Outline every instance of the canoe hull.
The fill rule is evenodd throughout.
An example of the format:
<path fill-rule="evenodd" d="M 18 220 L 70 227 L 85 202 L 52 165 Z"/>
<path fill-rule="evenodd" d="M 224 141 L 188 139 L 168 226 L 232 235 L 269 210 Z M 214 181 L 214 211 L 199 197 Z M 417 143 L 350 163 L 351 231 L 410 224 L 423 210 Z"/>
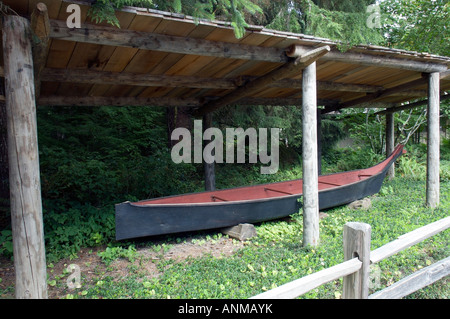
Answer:
<path fill-rule="evenodd" d="M 254 223 L 281 218 L 297 213 L 301 207 L 301 195 L 294 195 L 268 199 L 243 201 L 227 203 L 212 203 L 185 205 L 181 204 L 173 205 L 162 205 L 142 206 L 127 202 L 116 205 L 116 239 L 120 240 L 132 238 L 211 229 L 233 226 L 242 223 Z M 319 192 L 319 209 L 326 209 L 346 204 L 359 199 L 378 193 L 384 180 L 385 174 L 379 174 L 359 183 L 348 185 Z"/>
<path fill-rule="evenodd" d="M 386 175 L 386 172 L 382 172 L 379 174 L 371 177 L 360 182 L 326 190 L 319 191 L 319 209 L 326 209 L 339 206 L 344 205 L 363 198 L 369 196 L 373 195 L 379 192 L 383 183 L 384 179 Z"/>
<path fill-rule="evenodd" d="M 242 223 L 255 223 L 284 217 L 299 211 L 301 204 L 298 200 L 301 196 L 296 195 L 276 198 L 225 203 L 210 203 L 186 205 L 163 205 L 141 206 L 128 202 L 116 205 L 116 239 L 120 240 L 132 238 L 175 233 L 219 228 L 233 226 Z"/>
<path fill-rule="evenodd" d="M 302 193 L 300 184 L 301 180 L 290 181 L 251 186 L 211 192 L 204 192 L 166 197 L 132 203 L 127 202 L 116 205 L 116 239 L 120 240 L 141 237 L 228 227 L 243 223 L 254 223 L 281 218 L 298 212 L 301 207 L 301 201 Z M 319 176 L 319 209 L 326 209 L 339 206 L 379 193 L 388 169 L 392 164 L 403 152 L 403 146 L 399 145 L 390 157 L 381 163 L 369 169 Z M 275 197 L 256 198 L 250 199 L 258 191 L 265 196 L 276 193 Z M 238 196 L 238 200 L 227 200 L 228 196 Z M 345 183 L 349 176 L 353 178 L 351 182 Z M 206 197 L 214 201 L 204 201 Z M 343 181 L 343 185 L 336 184 Z M 189 198 L 193 202 L 188 202 Z"/>

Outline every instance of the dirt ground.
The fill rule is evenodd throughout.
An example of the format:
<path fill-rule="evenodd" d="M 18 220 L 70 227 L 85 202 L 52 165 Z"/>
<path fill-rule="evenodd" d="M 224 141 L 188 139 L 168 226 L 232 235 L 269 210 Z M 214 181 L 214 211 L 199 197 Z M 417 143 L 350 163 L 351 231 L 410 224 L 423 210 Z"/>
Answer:
<path fill-rule="evenodd" d="M 141 258 L 135 258 L 145 261 L 143 262 L 136 261 L 135 264 L 142 268 L 140 270 L 146 277 L 151 278 L 162 275 L 153 261 L 161 259 L 172 259 L 176 261 L 182 261 L 189 257 L 196 258 L 209 254 L 218 258 L 229 256 L 244 245 L 245 243 L 225 237 L 215 240 L 190 240 L 180 243 L 170 244 L 170 249 L 158 252 L 152 247 L 147 247 L 137 248 L 137 252 Z M 83 274 L 83 283 L 89 283 L 94 282 L 94 278 L 98 278 L 100 273 L 104 273 L 115 278 L 122 278 L 128 275 L 130 262 L 125 259 L 117 259 L 108 267 L 101 259 L 97 253 L 105 250 L 106 246 L 101 247 L 81 249 L 75 259 L 63 259 L 47 268 L 48 282 L 55 280 L 66 280 L 68 273 L 65 269 L 71 264 L 79 265 L 81 274 Z M 8 287 L 14 286 L 15 282 L 15 277 L 14 264 L 10 259 L 0 256 L 0 291 L 4 291 Z M 49 299 L 59 299 L 67 295 L 67 289 L 66 285 L 58 284 L 48 285 L 48 295 Z M 6 299 L 15 298 L 14 292 L 10 288 L 6 293 L 0 294 L 0 299 Z"/>

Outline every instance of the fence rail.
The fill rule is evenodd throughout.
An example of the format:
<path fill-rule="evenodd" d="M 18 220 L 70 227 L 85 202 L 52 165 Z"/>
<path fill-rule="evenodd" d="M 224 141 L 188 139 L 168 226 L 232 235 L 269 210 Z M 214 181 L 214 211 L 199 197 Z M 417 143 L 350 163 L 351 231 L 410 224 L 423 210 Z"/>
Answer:
<path fill-rule="evenodd" d="M 250 299 L 292 299 L 306 293 L 315 288 L 344 276 L 351 274 L 359 270 L 363 263 L 357 259 L 359 258 L 354 258 L 334 266 L 290 282 L 286 284 L 263 293 L 253 297 Z"/>
<path fill-rule="evenodd" d="M 395 240 L 383 246 L 372 251 L 370 257 L 371 263 L 376 263 L 393 255 L 428 238 L 450 227 L 450 216 L 427 225 L 410 232 L 399 237 Z"/>
<path fill-rule="evenodd" d="M 369 296 L 369 299 L 398 299 L 408 295 L 441 279 L 449 275 L 450 273 L 450 257 L 448 257 L 434 264 L 420 270 L 416 272 L 388 287 Z"/>
<path fill-rule="evenodd" d="M 349 222 L 344 227 L 344 262 L 334 266 L 290 282 L 278 287 L 252 297 L 249 299 L 292 299 L 302 295 L 324 284 L 342 277 L 344 278 L 342 298 L 367 298 L 372 299 L 401 298 L 412 293 L 445 277 L 450 274 L 450 256 L 434 264 L 420 270 L 386 288 L 368 296 L 370 264 L 374 264 L 416 244 L 449 228 L 450 224 L 450 216 L 442 219 L 417 229 L 401 236 L 395 240 L 370 252 L 371 228 L 369 224 Z"/>

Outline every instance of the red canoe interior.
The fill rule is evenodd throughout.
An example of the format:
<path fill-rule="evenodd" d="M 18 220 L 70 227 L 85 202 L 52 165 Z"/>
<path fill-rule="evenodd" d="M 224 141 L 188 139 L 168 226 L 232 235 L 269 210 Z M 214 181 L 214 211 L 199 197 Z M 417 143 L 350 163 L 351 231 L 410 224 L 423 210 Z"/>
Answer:
<path fill-rule="evenodd" d="M 215 202 L 219 203 L 246 200 L 251 200 L 278 197 L 293 195 L 302 195 L 302 179 L 288 181 L 228 189 L 165 197 L 141 201 L 132 203 L 135 205 L 176 204 L 210 203 Z M 346 185 L 366 179 L 381 172 L 390 162 L 393 158 L 401 152 L 406 153 L 403 149 L 403 145 L 398 145 L 392 154 L 384 161 L 370 168 L 328 175 L 319 176 L 319 191 Z"/>

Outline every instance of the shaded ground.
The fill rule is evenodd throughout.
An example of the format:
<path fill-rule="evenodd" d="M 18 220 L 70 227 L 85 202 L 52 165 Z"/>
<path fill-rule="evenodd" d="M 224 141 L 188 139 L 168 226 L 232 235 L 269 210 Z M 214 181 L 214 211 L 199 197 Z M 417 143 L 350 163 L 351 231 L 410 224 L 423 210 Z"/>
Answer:
<path fill-rule="evenodd" d="M 140 267 L 140 272 L 144 274 L 143 278 L 150 278 L 162 275 L 155 262 L 161 259 L 171 259 L 177 262 L 182 261 L 188 258 L 197 258 L 209 254 L 217 258 L 225 257 L 231 255 L 245 244 L 245 242 L 240 242 L 223 236 L 222 238 L 214 240 L 188 240 L 184 242 L 172 244 L 166 250 L 162 247 L 160 251 L 156 251 L 154 246 L 137 248 L 137 258 L 133 263 L 126 259 L 120 258 L 114 261 L 108 266 L 103 262 L 97 253 L 105 250 L 107 246 L 92 248 L 88 248 L 80 250 L 76 259 L 63 259 L 53 265 L 49 265 L 47 269 L 49 286 L 48 287 L 48 294 L 50 299 L 57 299 L 65 297 L 68 293 L 67 284 L 64 284 L 71 273 L 66 270 L 69 265 L 74 264 L 80 266 L 80 272 L 83 278 L 83 284 L 94 285 L 101 276 L 110 276 L 119 280 L 129 275 L 132 267 Z M 15 279 L 14 264 L 10 259 L 0 256 L 0 298 L 15 298 L 13 287 L 15 283 Z"/>

